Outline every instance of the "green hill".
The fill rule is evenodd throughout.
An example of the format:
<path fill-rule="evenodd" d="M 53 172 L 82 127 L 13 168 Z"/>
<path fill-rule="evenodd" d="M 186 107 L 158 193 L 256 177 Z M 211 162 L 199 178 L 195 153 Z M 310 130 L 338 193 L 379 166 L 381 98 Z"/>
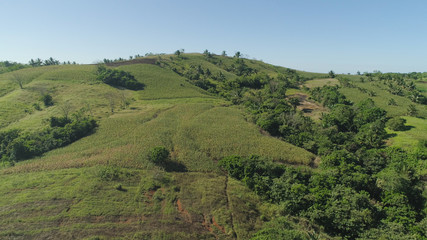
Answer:
<path fill-rule="evenodd" d="M 96 80 L 96 65 L 49 66 L 25 69 L 0 75 L 1 94 L 0 101 L 0 122 L 3 130 L 18 129 L 28 132 L 41 130 L 51 116 L 63 116 L 65 107 L 71 113 L 84 109 L 85 113 L 98 119 L 99 127 L 96 132 L 69 145 L 46 153 L 40 157 L 18 162 L 13 166 L 1 168 L 0 233 L 1 238 L 25 239 L 30 238 L 43 239 L 47 237 L 56 238 L 119 237 L 137 238 L 146 237 L 175 239 L 179 238 L 198 239 L 233 238 L 246 239 L 261 226 L 262 202 L 255 194 L 249 193 L 241 183 L 225 176 L 217 165 L 217 161 L 225 156 L 234 155 L 248 156 L 254 154 L 285 163 L 311 165 L 315 156 L 307 151 L 260 132 L 257 126 L 246 120 L 246 114 L 244 110 L 189 83 L 170 69 L 150 64 L 131 64 L 117 67 L 130 73 L 146 86 L 144 90 L 135 91 L 111 87 Z M 170 152 L 172 160 L 185 167 L 185 172 L 161 170 L 147 159 L 148 152 L 155 146 L 165 146 Z M 46 93 L 53 97 L 53 106 L 44 106 L 40 99 Z M 20 74 L 24 79 L 23 90 L 13 79 L 13 74 Z M 240 201 L 248 202 L 242 207 Z M 245 220 L 249 216 L 254 217 L 249 221 Z M 194 61 L 198 61 L 199 56 L 195 56 Z M 117 190 L 119 184 L 123 190 Z"/>
<path fill-rule="evenodd" d="M 425 187 L 419 180 L 425 176 L 427 166 L 421 164 L 423 153 L 409 153 L 385 147 L 382 141 L 388 138 L 387 144 L 413 150 L 409 146 L 424 141 L 426 105 L 414 103 L 405 95 L 395 96 L 375 81 L 361 81 L 359 76 L 346 76 L 348 80 L 329 79 L 327 74 L 303 72 L 248 59 L 215 55 L 207 52 L 200 54 L 161 55 L 107 63 L 109 81 L 100 78 L 98 65 L 60 65 L 24 68 L 0 74 L 0 135 L 0 148 L 0 231 L 0 239 L 251 239 L 332 239 L 380 236 L 387 237 L 390 229 L 403 236 L 422 236 Z M 323 106 L 321 101 L 315 100 L 311 89 L 326 85 L 341 86 L 334 94 L 341 94 L 354 103 L 340 108 L 360 114 L 352 116 L 353 125 L 347 126 L 333 106 Z M 384 133 L 374 125 L 388 117 L 405 115 L 411 103 L 418 109 L 418 118 L 406 116 L 409 131 Z M 82 127 L 77 123 L 95 119 L 98 127 L 64 143 L 61 138 L 75 135 Z M 144 89 L 132 90 L 116 84 L 117 76 L 135 79 Z M 386 110 L 385 117 L 379 109 L 373 119 L 356 119 L 376 107 L 363 101 L 371 97 L 374 104 Z M 168 159 L 152 160 L 156 149 L 165 149 L 169 154 Z M 381 137 L 378 142 L 364 134 L 371 129 L 378 130 Z M 19 152 L 25 150 L 35 154 L 31 157 L 17 158 Z M 52 147 L 41 153 L 35 147 L 47 144 Z M 7 140 L 17 130 L 24 137 Z M 409 213 L 403 216 L 391 214 L 394 210 Z M 424 92 L 422 79 L 415 84 Z M 397 106 L 387 104 L 390 98 L 394 98 Z"/>

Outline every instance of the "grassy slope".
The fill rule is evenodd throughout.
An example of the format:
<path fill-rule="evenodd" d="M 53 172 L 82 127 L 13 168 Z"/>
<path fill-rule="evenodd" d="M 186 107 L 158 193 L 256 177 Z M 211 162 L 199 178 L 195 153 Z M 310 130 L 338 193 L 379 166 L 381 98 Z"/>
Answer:
<path fill-rule="evenodd" d="M 400 147 L 405 148 L 412 148 L 417 145 L 419 140 L 427 140 L 427 123 L 425 119 L 423 119 L 412 117 L 406 116 L 402 118 L 407 119 L 406 125 L 409 129 L 405 131 L 395 131 L 388 129 L 387 131 L 389 134 L 396 135 L 390 139 L 390 144 Z"/>
<path fill-rule="evenodd" d="M 0 122 L 4 128 L 24 128 L 32 130 L 43 127 L 43 120 L 54 115 L 61 115 L 60 107 L 67 101 L 71 103 L 73 112 L 85 106 L 89 112 L 100 120 L 100 126 L 96 133 L 63 148 L 52 151 L 39 158 L 21 162 L 12 167 L 0 170 L 0 226 L 0 238 L 24 239 L 29 238 L 83 238 L 94 236 L 139 238 L 148 237 L 169 239 L 184 238 L 226 239 L 235 236 L 240 239 L 247 239 L 261 224 L 260 216 L 264 213 L 261 201 L 238 182 L 228 178 L 216 167 L 216 160 L 231 154 L 267 156 L 273 160 L 306 165 L 310 164 L 314 156 L 304 150 L 262 134 L 256 126 L 246 121 L 243 111 L 190 85 L 172 71 L 153 65 L 126 65 L 119 68 L 133 73 L 137 79 L 146 84 L 146 89 L 138 92 L 117 89 L 95 82 L 95 66 L 59 66 L 20 70 L 31 76 L 22 90 L 12 82 L 7 74 L 0 75 L 0 85 L 6 87 L 0 98 Z M 164 145 L 169 149 L 173 160 L 186 166 L 188 172 L 164 172 L 147 161 L 146 155 L 150 147 Z M 45 91 L 53 96 L 55 105 L 36 112 L 32 106 Z M 120 178 L 112 181 L 101 180 L 100 174 L 106 166 L 115 166 L 120 173 Z M 120 109 L 123 96 L 131 102 L 128 109 Z M 118 184 L 122 185 L 125 191 L 116 190 Z M 114 114 L 111 114 L 111 101 L 114 106 Z"/>
<path fill-rule="evenodd" d="M 376 95 L 372 97 L 365 93 L 360 92 L 358 89 L 352 88 L 342 88 L 340 91 L 344 94 L 351 100 L 355 102 L 358 102 L 367 98 L 373 99 L 376 105 L 386 110 L 389 116 L 400 116 L 406 118 L 408 122 L 406 125 L 412 130 L 397 133 L 396 136 L 392 137 L 389 142 L 394 146 L 398 146 L 403 148 L 410 149 L 420 140 L 427 140 L 426 134 L 427 130 L 424 126 L 427 126 L 427 105 L 415 104 L 405 97 L 393 95 L 388 92 L 375 82 L 370 82 L 366 81 L 362 83 L 359 76 L 351 76 L 352 83 L 363 88 L 374 91 Z M 418 111 L 419 118 L 406 117 L 407 109 L 410 104 L 415 105 Z M 397 106 L 388 105 L 388 101 L 392 98 L 397 102 Z"/>
<path fill-rule="evenodd" d="M 425 126 L 427 126 L 427 105 L 415 104 L 405 97 L 393 95 L 376 84 L 376 82 L 360 81 L 360 76 L 350 75 L 344 75 L 344 77 L 349 78 L 353 84 L 359 87 L 367 89 L 375 92 L 376 96 L 370 96 L 366 93 L 364 93 L 355 88 L 342 87 L 340 90 L 347 98 L 356 103 L 371 97 L 374 101 L 376 105 L 386 110 L 389 117 L 399 116 L 404 117 L 407 121 L 407 125 L 410 130 L 401 132 L 388 131 L 392 136 L 388 142 L 391 145 L 409 149 L 418 143 L 419 140 L 427 140 L 427 130 Z M 310 88 L 333 84 L 339 84 L 338 80 L 322 79 L 316 79 L 307 81 L 305 85 Z M 406 116 L 407 111 L 409 104 L 414 104 L 418 110 L 419 118 L 410 117 Z M 427 84 L 420 82 L 416 85 L 421 91 L 425 91 Z M 397 106 L 388 105 L 388 101 L 392 98 L 397 102 Z"/>

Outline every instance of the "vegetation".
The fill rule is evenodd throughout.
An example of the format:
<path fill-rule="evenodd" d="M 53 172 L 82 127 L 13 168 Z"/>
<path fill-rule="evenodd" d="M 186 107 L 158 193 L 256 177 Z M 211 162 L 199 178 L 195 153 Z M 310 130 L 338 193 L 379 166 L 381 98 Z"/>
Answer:
<path fill-rule="evenodd" d="M 389 120 L 388 119 L 387 126 L 388 128 L 394 131 L 402 131 L 406 130 L 405 123 L 406 123 L 406 119 L 400 118 L 401 117 L 396 117 Z"/>
<path fill-rule="evenodd" d="M 424 232 L 417 228 L 417 220 L 423 217 L 422 211 L 425 201 L 421 194 L 420 181 L 417 177 L 408 175 L 407 171 L 416 171 L 415 167 L 418 162 L 423 160 L 397 149 L 359 151 L 356 155 L 344 150 L 335 151 L 323 159 L 321 166 L 322 172 L 310 172 L 281 165 L 270 163 L 255 156 L 245 158 L 234 156 L 223 158 L 219 163 L 232 177 L 242 181 L 251 189 L 266 200 L 279 204 L 282 208 L 283 217 L 289 214 L 308 218 L 323 226 L 329 234 L 353 239 L 376 228 L 382 229 L 392 224 L 399 226 L 408 236 L 426 237 Z M 270 232 L 266 235 L 266 228 L 254 236 L 262 235 L 272 237 L 278 235 L 276 231 Z M 403 173 L 401 167 L 406 168 Z"/>
<path fill-rule="evenodd" d="M 134 76 L 129 73 L 122 70 L 108 69 L 104 66 L 103 65 L 99 65 L 97 69 L 97 79 L 109 85 L 122 87 L 133 90 L 141 90 L 145 87 L 143 83 L 137 81 Z"/>
<path fill-rule="evenodd" d="M 42 94 L 41 100 L 47 108 L 48 107 L 54 105 L 53 99 L 51 95 L 49 94 L 44 94 L 43 96 Z"/>
<path fill-rule="evenodd" d="M 76 116 L 72 119 L 51 117 L 50 122 L 50 126 L 42 131 L 29 134 L 22 133 L 18 130 L 14 129 L 0 133 L 0 153 L 1 161 L 4 162 L 19 161 L 41 155 L 42 154 L 53 149 L 67 145 L 91 133 L 97 126 L 97 124 L 95 120 L 89 117 Z"/>
<path fill-rule="evenodd" d="M 37 67 L 29 67 L 0 74 L 0 195 L 0 238 L 41 238 L 210 239 L 365 239 L 385 238 L 425 239 L 426 190 L 425 186 L 427 146 L 425 136 L 425 105 L 408 97 L 411 80 L 422 95 L 422 87 L 423 74 L 392 75 L 371 73 L 355 76 L 334 74 L 333 79 L 327 74 L 307 73 L 247 59 L 238 51 L 232 58 L 207 51 L 202 54 L 189 54 L 180 49 L 176 54 L 148 54 L 144 59 L 139 55 L 126 59 L 104 60 L 107 66 L 55 64 Z M 401 95 L 393 94 L 384 86 L 384 80 L 393 84 L 401 77 L 405 83 L 395 85 L 403 90 Z M 316 120 L 309 117 L 314 105 L 323 113 Z M 145 91 L 136 91 L 129 85 L 142 83 Z M 412 103 L 416 111 L 414 117 L 406 115 Z M 14 74 L 19 75 L 22 85 L 14 79 Z M 112 81 L 102 85 L 104 77 Z"/>
<path fill-rule="evenodd" d="M 157 146 L 150 150 L 149 155 L 149 157 L 148 155 L 150 161 L 157 165 L 164 165 L 167 161 L 169 157 L 169 152 L 165 147 L 161 146 Z"/>
<path fill-rule="evenodd" d="M 10 72 L 25 68 L 26 67 L 27 67 L 26 65 L 19 63 L 8 61 L 0 61 L 0 74 L 7 72 Z"/>

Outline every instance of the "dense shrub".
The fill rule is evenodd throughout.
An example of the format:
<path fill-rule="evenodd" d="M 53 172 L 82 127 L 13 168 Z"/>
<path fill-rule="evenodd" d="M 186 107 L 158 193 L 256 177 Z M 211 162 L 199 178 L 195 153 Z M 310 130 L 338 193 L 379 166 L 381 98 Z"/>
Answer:
<path fill-rule="evenodd" d="M 161 146 L 157 146 L 157 147 L 152 148 L 149 153 L 148 159 L 155 164 L 158 165 L 162 166 L 163 165 L 168 161 L 169 157 L 169 152 L 165 147 Z"/>
<path fill-rule="evenodd" d="M 120 172 L 120 168 L 112 166 L 108 166 L 104 167 L 99 170 L 98 175 L 102 180 L 107 181 L 114 181 L 119 179 L 121 171 Z"/>
<path fill-rule="evenodd" d="M 406 121 L 407 120 L 399 117 L 395 117 L 388 120 L 387 124 L 386 124 L 388 128 L 394 131 L 404 131 L 406 129 L 405 125 Z"/>
<path fill-rule="evenodd" d="M 53 99 L 51 95 L 47 94 L 43 94 L 45 95 L 42 95 L 41 100 L 47 108 L 48 107 L 54 105 Z"/>
<path fill-rule="evenodd" d="M 72 122 L 71 119 L 64 117 L 54 117 L 54 116 L 49 119 L 50 125 L 52 127 L 63 127 L 67 124 L 68 124 Z"/>
<path fill-rule="evenodd" d="M 348 105 L 352 104 L 345 98 L 345 96 L 338 91 L 339 86 L 325 86 L 321 87 L 316 87 L 310 90 L 313 99 L 323 104 L 323 106 L 330 107 L 334 106 L 336 104 L 343 104 Z"/>
<path fill-rule="evenodd" d="M 51 126 L 41 131 L 32 133 L 22 133 L 18 130 L 11 130 L 0 133 L 0 158 L 4 161 L 17 161 L 32 158 L 30 157 L 38 156 L 53 149 L 67 145 L 91 133 L 98 126 L 94 119 L 87 117 L 82 117 L 84 118 L 73 119 L 69 121 L 64 121 L 63 118 L 51 118 Z"/>
<path fill-rule="evenodd" d="M 357 153 L 352 153 L 346 150 L 337 150 L 322 159 L 321 171 L 306 171 L 273 163 L 256 156 L 247 157 L 235 156 L 225 157 L 219 161 L 219 165 L 225 169 L 231 177 L 240 180 L 261 197 L 271 202 L 279 204 L 283 216 L 289 215 L 305 217 L 322 226 L 328 234 L 339 236 L 345 239 L 354 239 L 386 227 L 390 224 L 400 224 L 405 233 L 410 231 L 421 238 L 426 236 L 418 230 L 419 221 L 424 216 L 422 211 L 425 201 L 419 188 L 419 179 L 411 173 L 417 165 L 415 162 L 419 161 L 417 155 L 407 153 L 399 149 L 387 148 L 367 150 L 359 149 Z M 254 235 L 255 239 L 269 239 L 273 236 L 288 236 L 289 232 L 287 228 L 281 230 L 267 227 Z"/>
<path fill-rule="evenodd" d="M 97 79 L 109 85 L 122 87 L 133 90 L 140 90 L 144 89 L 145 85 L 144 84 L 137 81 L 134 76 L 129 73 L 122 70 L 111 69 L 107 69 L 104 65 L 99 65 L 97 71 Z"/>

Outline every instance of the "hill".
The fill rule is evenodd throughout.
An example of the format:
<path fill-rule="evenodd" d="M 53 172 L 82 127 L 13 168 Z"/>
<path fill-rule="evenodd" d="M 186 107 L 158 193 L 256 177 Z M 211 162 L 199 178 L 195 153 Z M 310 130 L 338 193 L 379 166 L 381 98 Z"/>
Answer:
<path fill-rule="evenodd" d="M 415 148 L 410 146 L 424 141 L 426 105 L 410 100 L 406 87 L 396 96 L 378 82 L 394 80 L 377 74 L 363 80 L 358 76 L 339 76 L 331 79 L 327 74 L 303 72 L 248 59 L 216 55 L 208 52 L 184 54 L 179 51 L 172 55 L 157 55 L 123 61 L 106 61 L 104 68 L 94 65 L 59 65 L 22 68 L 0 74 L 0 135 L 0 160 L 0 239 L 44 239 L 48 238 L 83 239 L 287 239 L 371 239 L 375 237 L 424 237 L 426 184 L 421 181 L 427 172 L 423 147 Z M 405 117 L 408 131 L 394 131 L 384 128 L 388 118 L 405 115 L 411 104 L 417 109 L 416 117 Z M 96 128 L 85 129 L 78 124 L 96 120 Z M 137 81 L 139 90 L 128 89 L 125 81 Z M 424 83 L 421 77 L 415 84 L 422 95 Z M 389 145 L 401 147 L 409 151 L 384 146 L 385 139 Z M 46 145 L 51 146 L 42 152 L 37 149 Z M 32 154 L 19 157 L 22 150 Z M 387 103 L 392 97 L 398 106 Z M 413 77 L 404 76 L 406 82 L 412 81 Z M 160 157 L 162 151 L 167 153 L 165 158 Z"/>
<path fill-rule="evenodd" d="M 174 239 L 181 238 L 246 238 L 261 226 L 260 209 L 263 205 L 259 197 L 246 191 L 244 185 L 224 175 L 216 164 L 219 159 L 232 154 L 247 156 L 254 154 L 285 163 L 311 165 L 314 158 L 313 154 L 261 132 L 254 124 L 245 120 L 246 114 L 244 110 L 191 84 L 171 70 L 157 65 L 136 62 L 131 64 L 119 64 L 118 69 L 131 73 L 139 81 L 145 84 L 145 89 L 140 91 L 127 90 L 100 83 L 96 78 L 96 65 L 72 65 L 37 67 L 1 74 L 0 121 L 3 130 L 20 129 L 26 132 L 36 131 L 44 128 L 48 119 L 53 116 L 63 116 L 65 107 L 70 114 L 82 110 L 99 121 L 99 127 L 96 132 L 70 145 L 49 152 L 37 158 L 18 162 L 1 170 L 0 191 L 3 197 L 0 204 L 1 224 L 0 235 L 4 238 L 23 239 L 107 237 L 120 237 L 139 238 L 143 236 Z M 164 171 L 147 160 L 148 152 L 155 146 L 165 146 L 170 152 L 172 160 L 183 169 Z M 53 97 L 53 106 L 45 106 L 40 98 L 47 93 Z M 14 74 L 23 77 L 23 90 L 13 79 Z M 240 201 L 245 201 L 251 205 L 241 206 Z M 247 216 L 253 216 L 253 220 L 247 221 Z M 123 190 L 116 190 L 119 184 Z"/>

